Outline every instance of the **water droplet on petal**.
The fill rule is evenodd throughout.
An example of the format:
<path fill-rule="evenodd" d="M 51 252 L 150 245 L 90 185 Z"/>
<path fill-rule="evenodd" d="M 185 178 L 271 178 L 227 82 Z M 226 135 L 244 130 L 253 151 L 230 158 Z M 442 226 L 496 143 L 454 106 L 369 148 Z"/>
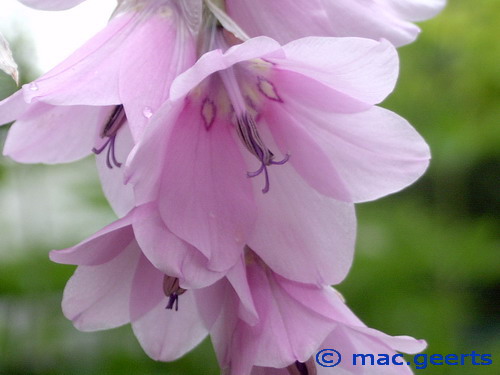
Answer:
<path fill-rule="evenodd" d="M 153 111 L 151 107 L 147 106 L 145 108 L 144 106 L 143 113 L 144 117 L 148 118 L 148 119 L 152 117 L 153 113 Z"/>
<path fill-rule="evenodd" d="M 29 84 L 29 89 L 32 91 L 37 91 L 39 88 L 36 82 L 33 82 Z"/>

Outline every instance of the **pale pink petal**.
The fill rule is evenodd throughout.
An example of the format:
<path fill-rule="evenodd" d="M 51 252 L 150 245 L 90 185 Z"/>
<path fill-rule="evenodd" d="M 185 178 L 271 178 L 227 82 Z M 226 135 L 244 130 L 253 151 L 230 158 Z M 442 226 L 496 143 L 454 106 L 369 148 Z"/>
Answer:
<path fill-rule="evenodd" d="M 175 77 L 193 64 L 196 59 L 194 46 L 195 42 L 184 24 L 180 22 L 178 16 L 167 17 L 160 15 L 151 15 L 149 19 L 136 27 L 121 47 L 125 59 L 122 63 L 119 75 L 119 87 L 120 97 L 125 107 L 129 122 L 133 124 L 132 132 L 135 142 L 139 140 L 149 119 L 159 108 L 168 97 L 171 83 Z"/>
<path fill-rule="evenodd" d="M 443 9 L 446 4 L 446 0 L 386 0 L 390 5 L 394 9 L 398 15 L 407 20 L 414 21 L 421 21 L 426 20 L 433 17 L 443 10 Z"/>
<path fill-rule="evenodd" d="M 373 39 L 377 40 L 382 38 L 387 39 L 397 46 L 403 45 L 412 42 L 418 36 L 420 29 L 411 23 L 407 22 L 396 15 L 388 6 L 384 1 L 342 0 L 323 0 L 323 5 L 327 13 L 334 30 L 332 36 L 349 37 L 354 36 Z"/>
<path fill-rule="evenodd" d="M 211 74 L 228 68 L 237 63 L 256 58 L 272 57 L 277 58 L 284 56 L 281 46 L 275 41 L 267 37 L 257 37 L 249 40 L 230 48 L 224 53 L 220 50 L 214 50 L 204 54 L 198 60 L 193 66 L 174 80 L 170 92 L 170 100 L 176 100 L 185 96 L 195 87 Z"/>
<path fill-rule="evenodd" d="M 145 352 L 153 359 L 163 361 L 171 361 L 180 357 L 200 343 L 207 334 L 207 332 L 202 323 L 195 300 L 192 292 L 188 291 L 179 297 L 179 311 L 165 309 L 166 299 L 165 304 L 161 303 L 141 318 L 133 322 L 132 325 L 134 332 Z"/>
<path fill-rule="evenodd" d="M 282 47 L 286 54 L 286 60 L 270 59 L 278 64 L 278 69 L 285 69 L 295 71 L 329 86 L 334 90 L 366 103 L 373 104 L 381 102 L 394 88 L 397 78 L 399 65 L 397 53 L 394 47 L 387 41 L 377 42 L 372 40 L 357 38 L 330 38 L 310 37 L 297 40 L 289 43 Z"/>
<path fill-rule="evenodd" d="M 261 191 L 263 182 L 254 177 L 254 192 L 258 211 L 258 215 L 254 230 L 247 244 L 277 273 L 296 281 L 321 285 L 338 283 L 344 279 L 351 265 L 354 247 L 356 223 L 353 205 L 335 200 L 321 195 L 307 185 L 294 170 L 289 163 L 278 166 L 272 166 L 269 171 L 270 175 L 270 191 L 263 195 Z M 290 160 L 295 156 L 291 155 Z"/>
<path fill-rule="evenodd" d="M 163 290 L 163 284 L 164 274 L 152 265 L 143 254 L 141 254 L 137 265 L 132 283 L 132 287 L 130 297 L 130 317 L 132 322 L 137 320 L 153 309 L 161 302 L 166 306 L 167 300 Z M 133 273 L 133 270 L 128 271 Z"/>
<path fill-rule="evenodd" d="M 230 318 L 233 323 L 238 319 L 238 312 L 237 307 L 239 303 L 232 287 L 225 277 L 222 279 L 207 287 L 201 289 L 193 290 L 199 310 L 200 316 L 206 328 L 211 331 L 215 324 L 222 319 L 221 317 L 225 311 L 225 305 L 231 300 L 236 308 L 229 314 Z M 232 332 L 230 327 L 230 322 L 226 321 L 227 325 L 226 326 L 227 330 Z M 218 339 L 215 337 L 211 337 L 212 341 L 215 345 L 214 339 Z"/>
<path fill-rule="evenodd" d="M 309 185 L 323 195 L 329 196 L 339 200 L 348 202 L 352 200 L 351 193 L 342 178 L 336 170 L 332 160 L 328 156 L 318 145 L 316 139 L 310 135 L 301 118 L 294 113 L 286 110 L 293 103 L 289 103 L 286 108 L 280 103 L 270 102 L 262 116 L 272 133 L 277 144 L 282 153 L 291 155 L 288 161 Z M 311 112 L 315 109 L 310 108 Z"/>
<path fill-rule="evenodd" d="M 28 6 L 36 9 L 45 10 L 63 10 L 71 8 L 81 3 L 86 0 L 17 0 Z"/>
<path fill-rule="evenodd" d="M 272 75 L 269 80 L 275 87 L 276 94 L 280 96 L 281 102 L 268 101 L 268 105 L 278 104 L 287 106 L 294 106 L 298 104 L 305 107 L 326 111 L 331 111 L 343 113 L 352 113 L 364 111 L 372 107 L 373 105 L 362 101 L 347 94 L 343 93 L 320 81 L 298 72 L 291 70 L 278 68 L 273 70 Z M 271 114 L 275 109 L 270 109 Z"/>
<path fill-rule="evenodd" d="M 280 285 L 271 273 L 265 271 L 259 266 L 248 266 L 248 278 L 259 316 L 259 323 L 253 327 L 240 323 L 233 336 L 232 345 L 233 349 L 232 354 L 231 367 L 232 373 L 249 373 L 252 366 L 285 367 L 297 360 L 303 362 L 309 359 L 319 345 L 328 335 L 333 326 L 328 319 L 304 307 L 282 290 Z"/>
<path fill-rule="evenodd" d="M 339 176 L 350 193 L 352 203 L 373 200 L 398 191 L 415 182 L 425 171 L 429 163 L 430 155 L 429 148 L 423 139 L 408 122 L 394 113 L 381 108 L 375 107 L 367 111 L 355 114 L 345 114 L 323 113 L 302 108 L 302 114 L 298 112 L 300 108 L 296 107 L 297 112 L 292 114 L 302 122 L 304 128 L 314 139 L 323 152 L 327 154 L 335 170 L 334 177 Z M 326 168 L 319 173 L 331 173 Z M 341 200 L 342 196 L 331 194 Z M 292 126 L 290 132 L 295 130 Z"/>
<path fill-rule="evenodd" d="M 28 163 L 45 163 L 49 164 L 74 161 L 84 157 L 91 153 L 99 128 L 105 121 L 109 114 L 109 108 L 84 106 L 54 106 L 42 103 L 34 103 L 30 109 L 20 116 L 11 128 L 8 134 L 3 153 L 19 162 Z"/>
<path fill-rule="evenodd" d="M 372 328 L 366 327 L 357 327 L 353 329 L 366 335 L 369 335 L 377 339 L 382 342 L 393 350 L 399 351 L 411 354 L 415 354 L 421 352 L 426 348 L 427 344 L 424 340 L 418 340 L 412 337 L 408 336 L 391 336 L 379 331 Z"/>
<path fill-rule="evenodd" d="M 306 1 L 298 0 L 254 0 L 250 2 L 243 0 L 226 0 L 226 10 L 231 17 L 241 26 L 246 33 L 253 37 L 263 35 L 269 36 L 283 43 L 309 35 L 330 35 L 332 27 L 323 10 L 320 0 L 310 0 Z"/>
<path fill-rule="evenodd" d="M 174 125 L 179 119 L 180 114 L 184 108 L 184 100 L 175 102 L 167 101 L 151 119 L 151 123 L 148 126 L 142 139 L 134 148 L 129 155 L 126 163 L 125 176 L 125 182 L 134 186 L 135 201 L 138 206 L 147 203 L 157 199 L 160 186 L 160 182 L 167 148 L 165 146 L 168 141 L 171 132 Z"/>
<path fill-rule="evenodd" d="M 103 191 L 107 199 L 117 216 L 122 217 L 132 209 L 135 204 L 133 187 L 129 184 L 125 184 L 125 163 L 130 153 L 134 146 L 134 142 L 130 131 L 129 122 L 122 125 L 115 138 L 114 149 L 115 159 L 123 165 L 118 168 L 115 164 L 111 169 L 107 164 L 106 150 L 100 154 L 95 156 L 100 179 Z M 108 138 L 98 140 L 101 141 L 94 146 L 98 147 Z"/>
<path fill-rule="evenodd" d="M 124 59 L 128 59 L 128 50 L 124 50 L 121 46 L 126 38 L 132 31 L 137 22 L 136 18 L 127 14 L 115 18 L 100 32 L 75 52 L 67 59 L 43 76 L 32 83 L 23 86 L 24 95 L 27 102 L 40 101 L 55 105 L 113 105 L 120 104 L 119 89 L 119 75 Z"/>
<path fill-rule="evenodd" d="M 102 229 L 89 238 L 77 245 L 63 250 L 54 250 L 50 252 L 50 259 L 55 262 L 64 264 L 85 265 L 90 266 L 103 264 L 109 262 L 117 256 L 134 241 L 134 235 L 131 225 L 133 216 L 129 215 L 116 221 Z"/>
<path fill-rule="evenodd" d="M 244 260 L 240 261 L 226 275 L 227 279 L 236 293 L 239 299 L 238 317 L 245 321 L 250 325 L 255 325 L 258 321 L 258 315 L 248 282 Z"/>
<path fill-rule="evenodd" d="M 238 146 L 233 138 L 232 127 L 217 118 L 207 132 L 202 116 L 196 108 L 186 103 L 186 107 L 176 123 L 167 144 L 163 146 L 166 150 L 165 158 L 166 162 L 162 175 L 159 205 L 162 218 L 171 231 L 200 250 L 209 260 L 209 268 L 215 271 L 225 271 L 232 267 L 238 259 L 243 248 L 245 239 L 252 227 L 255 216 L 255 207 L 250 183 L 245 174 L 246 167 Z"/>
<path fill-rule="evenodd" d="M 385 354 L 389 356 L 389 361 L 391 361 L 392 356 L 396 354 L 395 350 L 389 346 L 383 341 L 371 335 L 360 333 L 345 326 L 339 325 L 330 335 L 322 345 L 322 348 L 333 348 L 339 351 L 342 356 L 342 361 L 335 369 L 347 371 L 346 374 L 359 375 L 409 375 L 414 374 L 406 364 L 402 365 L 370 365 L 370 359 L 364 366 L 360 363 L 353 365 L 353 354 L 366 353 L 374 354 L 375 358 L 379 358 L 379 353 Z M 330 374 L 318 365 L 318 375 L 327 375 Z M 404 361 L 401 357 L 396 361 Z"/>
<path fill-rule="evenodd" d="M 199 288 L 209 285 L 225 275 L 221 273 L 212 271 L 208 267 L 208 259 L 201 254 L 198 250 L 173 234 L 166 226 L 162 220 L 155 204 L 138 207 L 134 219 L 133 227 L 137 240 L 141 247 L 144 254 L 152 263 L 157 268 L 167 275 L 173 277 L 179 278 L 181 286 L 186 289 Z"/>
<path fill-rule="evenodd" d="M 14 121 L 27 111 L 30 105 L 24 100 L 23 94 L 22 90 L 18 90 L 15 94 L 12 95 L 0 102 L 0 125 L 2 125 Z"/>
<path fill-rule="evenodd" d="M 127 323 L 130 321 L 129 303 L 134 272 L 139 260 L 140 250 L 134 241 L 117 256 L 107 263 L 91 266 L 79 266 L 74 274 L 67 284 L 64 293 L 62 306 L 64 315 L 73 322 L 76 328 L 83 331 L 91 331 L 114 328 Z"/>
<path fill-rule="evenodd" d="M 298 303 L 311 310 L 331 320 L 344 325 L 366 327 L 352 312 L 345 304 L 340 294 L 330 286 L 320 286 L 296 282 L 285 278 L 276 273 L 275 279 L 286 293 Z"/>

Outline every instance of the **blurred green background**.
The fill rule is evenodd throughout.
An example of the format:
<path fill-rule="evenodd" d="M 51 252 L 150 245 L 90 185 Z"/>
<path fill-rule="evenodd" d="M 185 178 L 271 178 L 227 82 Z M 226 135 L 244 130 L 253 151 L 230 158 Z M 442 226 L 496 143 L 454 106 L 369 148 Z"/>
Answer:
<path fill-rule="evenodd" d="M 425 339 L 430 343 L 426 353 L 487 353 L 493 355 L 493 366 L 430 366 L 415 373 L 442 374 L 500 374 L 500 295 L 499 219 L 500 119 L 500 43 L 498 39 L 500 4 L 499 0 L 451 0 L 446 10 L 438 17 L 422 24 L 423 33 L 417 42 L 401 49 L 401 75 L 397 90 L 384 104 L 410 121 L 428 141 L 434 154 L 431 167 L 420 181 L 405 191 L 379 201 L 358 206 L 359 230 L 357 253 L 352 271 L 346 281 L 338 287 L 351 307 L 368 325 L 394 335 L 406 334 Z M 209 341 L 177 362 L 165 364 L 152 361 L 142 351 L 128 326 L 110 331 L 91 333 L 79 333 L 61 313 L 60 302 L 64 286 L 74 267 L 52 264 L 47 257 L 48 249 L 72 246 L 115 218 L 101 193 L 92 158 L 67 166 L 19 165 L 0 157 L 0 375 L 159 374 L 219 374 Z M 25 82 L 37 77 L 30 56 L 30 42 L 27 36 L 11 42 Z M 0 75 L 0 96 L 4 97 L 15 90 L 15 86 L 6 75 Z M 0 128 L 0 143 L 5 139 L 7 127 Z"/>

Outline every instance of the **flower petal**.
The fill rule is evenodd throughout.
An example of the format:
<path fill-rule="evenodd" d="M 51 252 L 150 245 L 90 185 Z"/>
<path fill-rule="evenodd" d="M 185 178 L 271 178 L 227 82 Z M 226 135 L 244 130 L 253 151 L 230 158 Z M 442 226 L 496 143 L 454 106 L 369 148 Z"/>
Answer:
<path fill-rule="evenodd" d="M 192 292 L 188 291 L 181 296 L 179 302 L 179 311 L 171 310 L 166 310 L 164 304 L 160 303 L 153 309 L 141 318 L 133 322 L 132 325 L 134 332 L 145 352 L 153 359 L 163 361 L 171 361 L 180 357 L 200 343 L 207 334 L 207 332 L 202 323 L 195 300 Z"/>
<path fill-rule="evenodd" d="M 247 267 L 248 278 L 259 316 L 259 323 L 252 327 L 240 322 L 232 337 L 231 370 L 235 373 L 249 373 L 252 366 L 285 367 L 296 361 L 306 362 L 334 327 L 330 320 L 304 307 L 284 291 L 272 273 L 267 272 L 257 265 Z"/>
<path fill-rule="evenodd" d="M 399 46 L 410 43 L 415 40 L 421 30 L 418 27 L 400 18 L 388 5 L 386 1 L 323 0 L 323 4 L 330 21 L 334 26 L 335 32 L 334 36 L 347 37 L 354 36 L 378 40 L 382 38 L 387 39 L 394 45 Z"/>
<path fill-rule="evenodd" d="M 133 34 L 132 29 L 136 26 L 137 19 L 132 16 L 125 14 L 115 18 L 100 32 L 56 67 L 32 83 L 23 86 L 25 100 L 29 102 L 40 101 L 55 105 L 115 105 L 120 104 L 119 89 L 119 75 L 121 64 L 129 58 L 122 46 L 128 35 Z"/>
<path fill-rule="evenodd" d="M 322 9 L 321 1 L 315 0 L 310 0 L 306 2 L 299 0 L 254 0 L 251 2 L 239 0 L 226 0 L 225 5 L 228 13 L 243 29 L 247 33 L 253 37 L 264 35 L 269 36 L 283 43 L 306 36 L 313 35 L 330 35 L 331 30 L 331 26 Z M 306 16 L 308 22 L 304 22 Z"/>
<path fill-rule="evenodd" d="M 74 274 L 67 284 L 64 293 L 62 306 L 64 315 L 73 322 L 76 328 L 83 331 L 91 331 L 114 328 L 130 322 L 129 303 L 134 274 L 139 260 L 140 250 L 137 244 L 134 240 L 117 256 L 107 263 L 93 266 L 79 266 Z"/>
<path fill-rule="evenodd" d="M 147 20 L 136 26 L 134 30 L 122 45 L 123 55 L 126 59 L 122 62 L 119 74 L 119 90 L 121 100 L 125 107 L 129 123 L 134 124 L 131 128 L 135 143 L 139 140 L 152 113 L 156 112 L 168 97 L 171 83 L 178 75 L 191 66 L 196 61 L 195 48 L 196 44 L 179 15 L 168 17 L 157 14 L 150 16 Z"/>
<path fill-rule="evenodd" d="M 16 121 L 9 131 L 3 153 L 19 162 L 28 163 L 46 163 L 50 164 L 74 161 L 86 156 L 91 152 L 100 126 L 109 115 L 109 108 L 105 107 L 73 106 L 54 106 L 42 103 L 35 103 Z"/>
<path fill-rule="evenodd" d="M 167 148 L 165 146 L 170 136 L 173 126 L 179 119 L 180 114 L 184 108 L 184 101 L 179 101 L 175 102 L 167 101 L 152 118 L 141 140 L 130 153 L 126 162 L 125 177 L 125 182 L 134 186 L 135 201 L 137 206 L 157 199 L 160 186 L 160 182 Z"/>
<path fill-rule="evenodd" d="M 164 274 L 152 265 L 143 254 L 141 254 L 137 265 L 132 283 L 132 287 L 130 297 L 130 317 L 132 322 L 137 320 L 142 317 L 162 302 L 166 305 L 166 297 L 163 291 L 163 284 Z M 132 272 L 133 270 L 128 271 Z"/>
<path fill-rule="evenodd" d="M 168 276 L 179 278 L 181 286 L 186 289 L 198 288 L 210 285 L 223 276 L 223 274 L 209 270 L 207 265 L 208 259 L 201 254 L 198 250 L 173 234 L 166 226 L 162 220 L 155 204 L 150 204 L 138 207 L 133 226 L 136 237 L 146 257 L 151 261 L 154 266 Z"/>
<path fill-rule="evenodd" d="M 0 125 L 8 123 L 15 120 L 28 110 L 30 104 L 25 101 L 22 90 L 18 90 L 17 92 L 0 102 Z"/>
<path fill-rule="evenodd" d="M 398 76 L 399 64 L 397 53 L 394 47 L 387 41 L 377 42 L 369 39 L 353 38 L 332 38 L 308 37 L 291 42 L 282 47 L 286 54 L 286 60 L 275 60 L 279 69 L 285 69 L 297 72 L 320 82 L 330 87 L 334 90 L 340 92 L 360 101 L 370 104 L 376 104 L 382 101 L 394 88 Z"/>
<path fill-rule="evenodd" d="M 270 168 L 270 191 L 263 195 L 261 191 L 262 182 L 254 180 L 254 188 L 258 213 L 255 229 L 249 239 L 248 244 L 275 272 L 285 277 L 296 281 L 321 285 L 338 283 L 344 279 L 352 263 L 354 248 L 356 223 L 353 205 L 332 199 L 319 194 L 308 186 L 297 174 L 291 165 L 286 164 Z"/>
<path fill-rule="evenodd" d="M 333 176 L 339 176 L 350 194 L 352 203 L 373 200 L 400 190 L 416 181 L 425 171 L 429 163 L 430 155 L 429 148 L 423 139 L 408 122 L 394 113 L 382 108 L 374 107 L 367 111 L 354 114 L 345 114 L 323 113 L 302 108 L 302 113 L 296 112 L 292 114 L 303 123 L 302 129 L 307 131 L 314 139 L 317 144 L 328 157 L 336 171 Z M 332 192 L 331 196 L 341 199 L 344 198 Z M 294 132 L 297 128 L 290 127 L 290 133 Z M 321 173 L 328 173 L 325 169 Z M 298 131 L 295 136 L 300 135 Z"/>
<path fill-rule="evenodd" d="M 433 17 L 443 10 L 443 9 L 446 4 L 446 0 L 387 0 L 391 7 L 403 18 L 410 21 L 421 21 L 426 20 Z"/>
<path fill-rule="evenodd" d="M 211 51 L 202 55 L 192 67 L 177 77 L 172 84 L 170 95 L 170 100 L 176 100 L 183 97 L 211 74 L 228 68 L 237 63 L 256 58 L 273 57 L 283 57 L 283 52 L 281 47 L 277 42 L 270 38 L 266 37 L 257 37 L 231 47 L 224 53 L 219 49 Z"/>
<path fill-rule="evenodd" d="M 132 215 L 129 215 L 116 221 L 102 229 L 89 238 L 77 245 L 63 250 L 52 250 L 49 255 L 51 260 L 55 262 L 64 264 L 85 265 L 90 266 L 103 264 L 109 262 L 117 256 L 134 241 L 134 234 L 131 227 Z"/>
<path fill-rule="evenodd" d="M 247 233 L 251 230 L 255 214 L 255 208 L 250 184 L 245 175 L 245 164 L 238 147 L 233 137 L 234 128 L 223 121 L 216 120 L 208 130 L 203 122 L 202 116 L 196 108 L 188 104 L 176 123 L 166 146 L 165 163 L 162 177 L 159 204 L 161 215 L 167 226 L 171 231 L 200 250 L 209 260 L 209 268 L 215 271 L 226 271 L 235 264 L 241 253 Z"/>

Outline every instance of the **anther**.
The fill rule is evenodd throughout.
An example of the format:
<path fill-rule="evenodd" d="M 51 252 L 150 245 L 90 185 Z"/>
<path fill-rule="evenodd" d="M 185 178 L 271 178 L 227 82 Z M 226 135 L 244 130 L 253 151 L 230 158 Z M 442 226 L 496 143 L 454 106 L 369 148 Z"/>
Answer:
<path fill-rule="evenodd" d="M 115 154 L 115 144 L 117 132 L 126 121 L 126 116 L 124 110 L 123 105 L 119 105 L 115 107 L 115 108 L 107 122 L 103 128 L 100 134 L 101 138 L 108 138 L 105 142 L 101 147 L 91 149 L 96 155 L 101 154 L 107 147 L 106 163 L 108 168 L 112 169 L 113 165 L 120 168 L 122 164 L 117 161 Z"/>
<path fill-rule="evenodd" d="M 274 161 L 274 154 L 266 147 L 259 134 L 257 128 L 254 118 L 246 112 L 243 115 L 238 117 L 236 129 L 239 137 L 249 152 L 253 154 L 261 163 L 260 168 L 256 171 L 247 173 L 248 177 L 252 178 L 264 173 L 265 179 L 265 185 L 261 192 L 268 193 L 270 185 L 267 167 L 271 165 L 283 165 L 290 159 L 288 154 L 280 161 Z"/>
<path fill-rule="evenodd" d="M 178 311 L 179 305 L 179 301 L 178 303 L 179 296 L 187 291 L 179 286 L 179 279 L 177 278 L 165 275 L 163 281 L 163 289 L 164 293 L 169 299 L 166 308 L 170 310 L 175 308 L 175 311 Z"/>

